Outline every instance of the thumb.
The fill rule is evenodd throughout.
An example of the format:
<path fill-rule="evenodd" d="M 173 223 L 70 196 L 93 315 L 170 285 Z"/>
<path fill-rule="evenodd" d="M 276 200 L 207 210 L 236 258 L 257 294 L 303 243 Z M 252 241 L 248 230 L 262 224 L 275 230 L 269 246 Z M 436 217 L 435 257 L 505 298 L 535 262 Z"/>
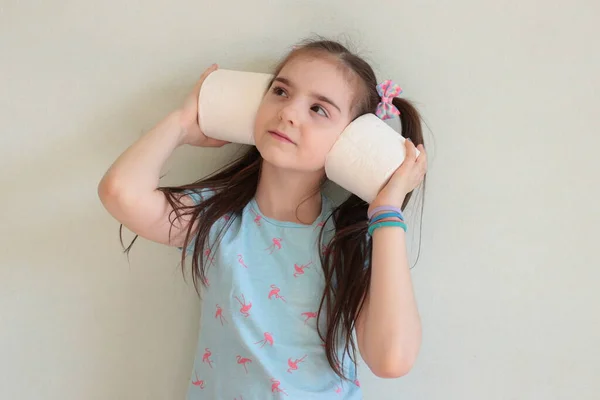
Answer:
<path fill-rule="evenodd" d="M 232 142 L 207 137 L 207 139 L 204 145 L 206 147 L 220 147 L 230 143 Z"/>
<path fill-rule="evenodd" d="M 212 64 L 209 68 L 205 70 L 196 83 L 193 89 L 193 92 L 199 94 L 202 85 L 205 80 L 210 74 L 218 69 L 218 65 L 216 64 Z"/>

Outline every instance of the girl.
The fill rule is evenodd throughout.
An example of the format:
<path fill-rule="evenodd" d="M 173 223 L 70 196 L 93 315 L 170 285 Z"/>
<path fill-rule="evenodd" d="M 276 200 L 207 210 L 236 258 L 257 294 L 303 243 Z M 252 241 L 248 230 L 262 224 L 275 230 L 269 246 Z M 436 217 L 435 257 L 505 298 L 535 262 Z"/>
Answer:
<path fill-rule="evenodd" d="M 182 248 L 182 269 L 187 253 L 192 255 L 192 278 L 202 300 L 202 323 L 187 399 L 362 399 L 357 377 L 354 332 L 361 356 L 373 373 L 380 377 L 399 377 L 409 372 L 416 359 L 421 340 L 420 319 L 415 302 L 405 247 L 405 228 L 402 213 L 414 190 L 424 179 L 427 165 L 418 111 L 405 100 L 393 97 L 393 105 L 387 90 L 400 89 L 389 82 L 378 86 L 372 67 L 338 43 L 319 39 L 295 47 L 275 70 L 273 82 L 267 90 L 256 117 L 254 135 L 256 145 L 243 156 L 207 178 L 179 187 L 158 187 L 161 168 L 175 148 L 184 144 L 206 147 L 221 147 L 225 142 L 206 137 L 199 128 L 197 102 L 202 81 L 218 67 L 214 65 L 203 74 L 181 109 L 172 113 L 129 148 L 112 165 L 99 184 L 99 195 L 106 209 L 132 232 L 150 240 Z M 398 111 L 406 141 L 407 158 L 370 205 L 353 195 L 336 208 L 322 193 L 325 157 L 344 128 L 359 115 L 376 112 L 383 118 Z M 421 153 L 416 158 L 415 144 Z"/>

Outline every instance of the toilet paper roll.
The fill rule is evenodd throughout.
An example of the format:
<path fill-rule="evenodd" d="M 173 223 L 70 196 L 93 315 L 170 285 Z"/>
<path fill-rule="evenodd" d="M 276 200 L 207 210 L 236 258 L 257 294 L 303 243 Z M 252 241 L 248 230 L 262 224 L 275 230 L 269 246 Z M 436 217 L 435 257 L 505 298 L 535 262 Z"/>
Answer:
<path fill-rule="evenodd" d="M 350 123 L 342 133 L 328 154 L 326 160 L 325 168 L 328 178 L 343 188 L 359 197 L 370 204 L 404 160 L 406 152 L 405 145 L 405 138 L 398 132 L 392 128 L 374 114 L 365 114 Z"/>
<path fill-rule="evenodd" d="M 254 123 L 256 115 L 263 97 L 273 76 L 269 74 L 237 71 L 222 69 L 218 69 L 207 76 L 202 85 L 199 95 L 199 121 L 202 132 L 208 137 L 238 143 L 254 145 Z"/>

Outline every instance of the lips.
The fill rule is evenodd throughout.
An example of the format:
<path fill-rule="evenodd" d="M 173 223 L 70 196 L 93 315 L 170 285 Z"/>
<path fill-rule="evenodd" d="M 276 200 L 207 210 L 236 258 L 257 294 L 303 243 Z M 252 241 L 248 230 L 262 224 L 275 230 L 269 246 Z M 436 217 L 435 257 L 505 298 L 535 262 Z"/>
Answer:
<path fill-rule="evenodd" d="M 268 131 L 271 135 L 275 136 L 277 139 L 288 142 L 294 144 L 290 137 L 279 131 L 275 130 L 273 131 Z"/>

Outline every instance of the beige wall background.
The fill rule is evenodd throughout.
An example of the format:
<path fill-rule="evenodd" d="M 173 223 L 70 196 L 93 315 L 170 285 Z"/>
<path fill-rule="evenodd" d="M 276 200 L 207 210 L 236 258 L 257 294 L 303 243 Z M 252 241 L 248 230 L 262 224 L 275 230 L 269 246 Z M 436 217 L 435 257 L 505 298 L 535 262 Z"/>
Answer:
<path fill-rule="evenodd" d="M 380 79 L 393 78 L 420 109 L 427 123 L 431 163 L 422 228 L 410 241 L 414 261 L 421 237 L 421 256 L 412 273 L 425 330 L 420 358 L 410 374 L 398 380 L 380 380 L 361 367 L 365 399 L 487 400 L 598 399 L 600 395 L 599 225 L 599 161 L 600 54 L 598 50 L 600 3 L 593 1 L 391 1 L 314 0 L 194 1 L 0 1 L 0 399 L 86 399 L 183 399 L 198 333 L 199 307 L 193 290 L 180 276 L 177 250 L 140 240 L 128 260 L 120 251 L 116 222 L 102 209 L 95 188 L 106 168 L 124 149 L 178 105 L 205 67 L 216 61 L 224 68 L 266 72 L 294 42 L 313 33 L 350 41 L 373 63 Z M 178 149 L 166 170 L 165 183 L 183 183 L 199 177 L 223 163 L 238 149 L 232 145 L 220 150 Z"/>

